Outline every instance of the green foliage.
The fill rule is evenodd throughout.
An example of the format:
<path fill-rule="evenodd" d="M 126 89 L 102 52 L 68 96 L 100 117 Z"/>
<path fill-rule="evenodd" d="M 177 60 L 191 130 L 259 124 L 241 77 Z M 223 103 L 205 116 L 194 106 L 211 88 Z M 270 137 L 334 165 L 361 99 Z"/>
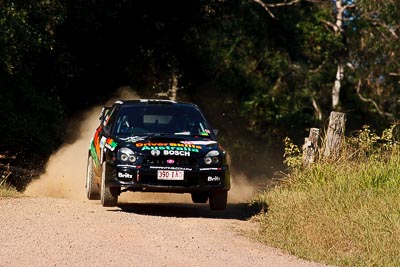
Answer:
<path fill-rule="evenodd" d="M 48 72 L 48 70 L 42 70 L 42 57 L 48 53 L 52 53 L 55 44 L 54 35 L 55 27 L 63 20 L 63 10 L 61 5 L 57 0 L 47 1 L 2 1 L 0 11 L 0 59 L 0 86 L 1 90 L 0 99 L 1 103 L 0 114 L 2 121 L 0 125 L 0 150 L 10 150 L 14 153 L 22 154 L 19 158 L 48 154 L 59 145 L 61 136 L 58 124 L 62 121 L 62 109 L 58 100 L 57 96 L 50 96 L 49 89 L 45 86 L 46 82 L 39 79 L 39 73 Z"/>
<path fill-rule="evenodd" d="M 293 168 L 300 168 L 302 164 L 302 154 L 300 148 L 296 145 L 294 144 L 290 138 L 286 137 L 284 140 L 284 162 L 288 167 Z"/>
<path fill-rule="evenodd" d="M 0 97 L 0 101 L 3 103 L 0 109 L 0 115 L 3 119 L 3 123 L 0 124 L 1 149 L 5 149 L 4 145 L 7 144 L 6 148 L 11 149 L 12 153 L 22 154 L 22 158 L 33 154 L 34 155 L 48 154 L 59 145 L 60 139 L 62 135 L 62 131 L 58 124 L 63 120 L 62 110 L 58 104 L 51 98 L 33 88 L 33 86 L 26 86 L 21 88 L 10 85 L 9 90 L 5 91 Z"/>
<path fill-rule="evenodd" d="M 356 6 L 354 12 L 354 19 L 349 25 L 346 36 L 348 40 L 349 60 L 354 67 L 348 70 L 350 74 L 349 80 L 355 88 L 358 88 L 360 94 L 363 98 L 364 109 L 368 109 L 368 112 L 382 116 L 398 118 L 399 114 L 397 101 L 399 92 L 398 89 L 400 64 L 399 66 L 400 55 L 397 52 L 400 48 L 398 40 L 400 32 L 399 22 L 400 6 L 398 2 L 393 0 L 385 1 L 371 1 L 361 0 L 356 2 Z"/>
<path fill-rule="evenodd" d="M 0 150 L 10 149 L 21 152 L 48 154 L 61 142 L 65 131 L 64 118 L 94 104 L 103 103 L 118 87 L 128 85 L 136 89 L 144 98 L 169 89 L 171 74 L 177 74 L 180 88 L 178 98 L 208 106 L 218 125 L 227 124 L 226 132 L 240 125 L 240 133 L 246 136 L 246 141 L 238 140 L 236 132 L 226 134 L 226 143 L 235 151 L 256 147 L 265 153 L 266 149 L 258 146 L 257 139 L 264 147 L 273 144 L 287 136 L 303 137 L 306 128 L 320 126 L 331 110 L 331 94 L 339 57 L 346 66 L 341 95 L 341 108 L 349 112 L 354 124 L 385 125 L 398 117 L 399 51 L 399 4 L 395 1 L 354 1 L 355 6 L 346 8 L 344 23 L 339 35 L 331 28 L 335 21 L 335 11 L 331 1 L 299 1 L 292 5 L 270 8 L 274 15 L 274 19 L 257 2 L 244 0 L 164 1 L 61 1 L 55 0 L 17 1 L 5 0 L 0 3 L 0 99 L 3 103 L 0 112 L 4 123 L 0 124 Z M 255 156 L 239 154 L 238 158 L 243 159 Z M 266 3 L 283 3 L 279 1 L 262 0 Z"/>
<path fill-rule="evenodd" d="M 257 218 L 261 225 L 259 239 L 267 243 L 281 248 L 303 258 L 340 266 L 399 266 L 400 241 L 397 236 L 400 232 L 400 171 L 398 167 L 400 163 L 400 150 L 393 137 L 394 126 L 378 135 L 367 126 L 360 130 L 357 137 L 348 138 L 341 159 L 334 163 L 321 161 L 306 168 L 294 167 L 283 182 L 274 189 L 261 193 L 254 199 L 255 203 L 267 210 L 267 214 L 260 214 Z M 288 148 L 294 146 L 289 143 Z"/>
<path fill-rule="evenodd" d="M 13 198 L 17 197 L 21 197 L 21 194 L 17 191 L 15 187 L 8 185 L 0 185 L 0 198 L 4 198 L 13 197 Z"/>
<path fill-rule="evenodd" d="M 299 30 L 292 24 L 300 19 L 298 15 L 292 16 L 302 9 L 279 13 L 280 21 L 272 19 L 264 10 L 260 9 L 252 2 L 236 0 L 237 1 L 210 1 L 205 16 L 209 18 L 204 27 L 194 27 L 186 37 L 188 44 L 196 44 L 198 49 L 195 54 L 201 61 L 202 70 L 208 75 L 206 79 L 217 84 L 217 88 L 226 94 L 237 106 L 240 116 L 244 119 L 245 127 L 259 137 L 265 138 L 271 144 L 273 139 L 282 137 L 289 131 L 296 131 L 304 125 L 313 122 L 313 113 L 310 103 L 309 92 L 302 87 L 304 83 L 302 64 L 297 61 L 301 58 Z M 289 18 L 293 23 L 287 23 Z"/>
<path fill-rule="evenodd" d="M 301 50 L 303 54 L 311 63 L 309 67 L 315 68 L 331 57 L 338 51 L 342 50 L 344 46 L 342 38 L 327 27 L 324 21 L 334 21 L 332 10 L 325 6 L 313 5 L 308 17 L 303 17 L 296 25 L 299 32 L 302 43 Z"/>
<path fill-rule="evenodd" d="M 348 150 L 352 150 L 352 155 L 358 159 L 363 159 L 367 160 L 371 158 L 381 158 L 391 151 L 397 144 L 394 139 L 393 132 L 397 125 L 393 124 L 391 127 L 384 130 L 380 136 L 373 131 L 372 132 L 369 125 L 363 126 L 362 130 L 356 132 L 354 136 L 347 139 L 348 145 Z"/>
<path fill-rule="evenodd" d="M 0 198 L 9 197 L 16 197 L 20 196 L 20 194 L 15 187 L 10 185 L 8 182 L 8 180 L 11 174 L 11 172 L 6 172 L 0 171 Z"/>
<path fill-rule="evenodd" d="M 51 50 L 54 46 L 54 33 L 56 25 L 63 21 L 62 7 L 58 0 L 20 1 L 13 1 L 7 0 L 1 2 L 0 15 L 0 47 L 3 47 L 0 51 L 0 67 L 10 75 L 19 73 L 23 71 L 32 72 L 32 64 L 35 64 L 35 55 L 39 53 L 43 50 Z"/>

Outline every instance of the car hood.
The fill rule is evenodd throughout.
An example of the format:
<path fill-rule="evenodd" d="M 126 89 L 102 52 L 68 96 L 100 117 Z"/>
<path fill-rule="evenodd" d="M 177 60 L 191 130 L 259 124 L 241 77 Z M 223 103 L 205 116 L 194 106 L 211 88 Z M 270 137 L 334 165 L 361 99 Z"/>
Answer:
<path fill-rule="evenodd" d="M 144 156 L 150 155 L 157 156 L 161 155 L 190 156 L 198 157 L 203 156 L 212 150 L 219 150 L 218 142 L 209 138 L 188 136 L 164 135 L 166 136 L 132 136 L 121 138 L 117 138 L 118 147 L 127 147 Z"/>

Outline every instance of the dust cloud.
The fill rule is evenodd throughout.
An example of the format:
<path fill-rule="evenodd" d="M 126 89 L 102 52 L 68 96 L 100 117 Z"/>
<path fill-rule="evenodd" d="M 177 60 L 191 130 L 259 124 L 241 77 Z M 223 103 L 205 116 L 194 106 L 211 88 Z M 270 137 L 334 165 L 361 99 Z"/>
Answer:
<path fill-rule="evenodd" d="M 30 196 L 41 196 L 65 198 L 71 198 L 79 200 L 86 200 L 85 185 L 87 157 L 90 141 L 99 123 L 99 117 L 102 106 L 96 106 L 83 113 L 80 119 L 72 119 L 68 125 L 72 130 L 76 129 L 79 133 L 74 142 L 63 145 L 60 149 L 51 156 L 46 164 L 45 173 L 28 185 L 24 194 Z M 139 99 L 138 95 L 132 91 L 129 87 L 122 87 L 117 91 L 116 95 L 107 101 L 106 105 L 110 105 L 119 99 Z"/>
<path fill-rule="evenodd" d="M 28 185 L 24 193 L 26 196 L 35 196 L 65 198 L 70 198 L 82 201 L 86 201 L 85 184 L 87 163 L 87 159 L 89 144 L 99 123 L 99 116 L 102 106 L 97 106 L 91 108 L 82 115 L 81 119 L 73 119 L 69 124 L 73 129 L 77 129 L 79 133 L 75 141 L 64 145 L 50 157 L 46 165 L 45 173 Z M 147 202 L 186 203 L 192 203 L 190 194 L 183 194 L 127 192 L 121 194 L 118 201 L 131 203 L 140 202 Z M 235 203 L 246 202 L 253 196 L 256 191 L 256 187 L 251 184 L 247 178 L 243 175 L 232 173 L 232 187 L 228 195 L 228 203 Z M 139 97 L 130 87 L 123 87 L 118 90 L 114 97 L 107 101 L 106 105 L 110 105 L 117 100 L 138 99 Z"/>
<path fill-rule="evenodd" d="M 71 144 L 65 144 L 55 153 L 50 157 L 46 165 L 45 173 L 28 185 L 24 193 L 29 196 L 42 196 L 66 198 L 72 198 L 81 200 L 85 199 L 85 181 L 87 158 L 87 153 L 90 140 L 98 124 L 98 119 L 101 108 L 99 107 L 94 107 L 83 115 L 84 119 L 82 121 L 70 122 L 71 127 L 75 127 L 80 133 L 76 141 Z"/>

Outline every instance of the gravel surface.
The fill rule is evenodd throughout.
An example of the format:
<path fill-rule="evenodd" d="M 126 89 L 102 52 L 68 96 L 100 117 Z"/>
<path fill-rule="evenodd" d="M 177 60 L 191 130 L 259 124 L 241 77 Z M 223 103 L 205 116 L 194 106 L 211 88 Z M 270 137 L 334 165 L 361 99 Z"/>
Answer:
<path fill-rule="evenodd" d="M 242 234 L 244 230 L 256 227 L 249 221 L 250 213 L 245 204 L 228 204 L 227 210 L 223 212 L 210 211 L 208 205 L 183 203 L 123 203 L 114 208 L 104 208 L 96 201 L 87 201 L 62 198 L 38 197 L 27 197 L 12 199 L 0 199 L 0 218 L 1 222 L 0 235 L 0 266 L 149 266 L 321 266 L 321 265 L 300 260 L 281 251 L 250 240 Z"/>
<path fill-rule="evenodd" d="M 232 173 L 232 188 L 229 194 L 227 211 L 222 212 L 210 211 L 208 205 L 192 204 L 189 194 L 175 194 L 125 193 L 118 199 L 123 203 L 114 208 L 102 208 L 98 201 L 86 201 L 85 187 L 86 167 L 89 142 L 98 124 L 98 118 L 101 107 L 94 107 L 71 123 L 72 128 L 79 129 L 80 134 L 74 142 L 65 144 L 51 156 L 46 166 L 46 172 L 30 184 L 24 194 L 31 197 L 8 199 L 0 199 L 0 266 L 168 266 L 295 266 L 322 266 L 315 263 L 306 262 L 249 239 L 241 233 L 257 227 L 248 220 L 252 214 L 246 204 L 242 204 L 252 197 L 257 189 L 254 178 Z M 122 93 L 118 99 L 134 99 L 138 97 L 130 92 Z"/>

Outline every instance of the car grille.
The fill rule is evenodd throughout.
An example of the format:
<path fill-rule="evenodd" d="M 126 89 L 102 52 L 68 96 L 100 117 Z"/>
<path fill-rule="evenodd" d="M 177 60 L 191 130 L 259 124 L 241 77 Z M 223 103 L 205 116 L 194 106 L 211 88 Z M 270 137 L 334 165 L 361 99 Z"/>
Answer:
<path fill-rule="evenodd" d="M 186 157 L 153 157 L 149 156 L 144 159 L 143 163 L 145 164 L 159 166 L 184 167 L 197 167 L 198 163 L 196 158 Z M 173 160 L 173 163 L 168 163 L 169 160 Z"/>

